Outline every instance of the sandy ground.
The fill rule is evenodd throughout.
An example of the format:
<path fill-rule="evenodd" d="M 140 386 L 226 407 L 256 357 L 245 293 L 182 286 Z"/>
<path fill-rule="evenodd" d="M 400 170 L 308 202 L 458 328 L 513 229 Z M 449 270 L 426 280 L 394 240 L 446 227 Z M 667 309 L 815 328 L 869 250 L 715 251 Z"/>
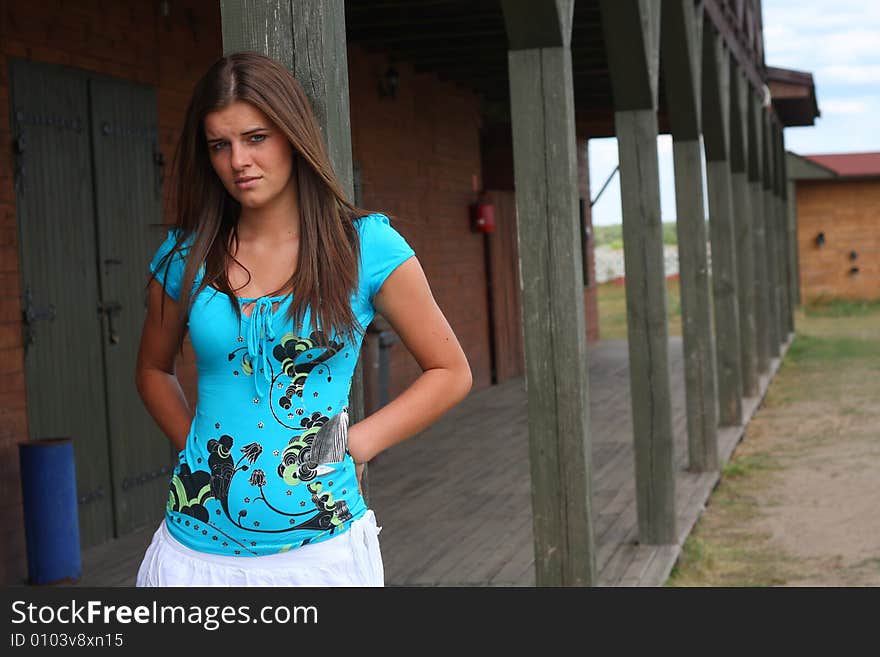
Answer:
<path fill-rule="evenodd" d="M 814 340 L 796 359 L 786 359 L 766 398 L 733 455 L 728 467 L 739 468 L 738 476 L 723 476 L 694 532 L 694 557 L 682 561 L 677 585 L 880 586 L 880 340 L 880 314 L 867 318 L 838 318 L 803 324 Z M 815 356 L 815 350 L 826 348 L 824 338 L 868 340 L 850 348 L 858 354 Z"/>
<path fill-rule="evenodd" d="M 841 427 L 829 440 L 797 447 L 797 436 L 785 435 L 762 440 L 763 448 L 784 454 L 781 461 L 782 469 L 776 473 L 771 484 L 755 497 L 762 517 L 756 521 L 756 529 L 768 537 L 768 542 L 799 561 L 787 584 L 798 586 L 880 586 L 880 436 L 865 434 L 862 417 L 858 417 L 853 428 Z M 803 418 L 807 423 L 819 418 Z"/>

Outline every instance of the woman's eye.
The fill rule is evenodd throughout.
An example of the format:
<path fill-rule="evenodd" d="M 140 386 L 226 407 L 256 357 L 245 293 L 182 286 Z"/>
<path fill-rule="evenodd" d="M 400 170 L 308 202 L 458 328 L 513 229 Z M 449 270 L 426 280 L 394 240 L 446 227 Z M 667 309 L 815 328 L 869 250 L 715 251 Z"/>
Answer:
<path fill-rule="evenodd" d="M 265 140 L 266 135 L 260 134 L 256 135 L 252 135 L 251 139 L 259 139 L 257 140 L 259 141 L 254 143 L 258 143 Z"/>
<path fill-rule="evenodd" d="M 217 142 L 213 144 L 212 144 L 210 148 L 215 151 L 220 150 L 219 146 L 220 147 L 225 146 L 225 142 Z"/>

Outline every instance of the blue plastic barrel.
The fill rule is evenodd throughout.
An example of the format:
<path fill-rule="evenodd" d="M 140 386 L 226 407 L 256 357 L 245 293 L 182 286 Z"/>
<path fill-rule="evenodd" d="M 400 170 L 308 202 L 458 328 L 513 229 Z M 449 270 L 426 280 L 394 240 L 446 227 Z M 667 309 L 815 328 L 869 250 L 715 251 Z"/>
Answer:
<path fill-rule="evenodd" d="M 56 438 L 30 441 L 19 445 L 29 582 L 33 584 L 50 584 L 79 579 L 82 571 L 80 545 L 73 443 L 70 438 Z"/>

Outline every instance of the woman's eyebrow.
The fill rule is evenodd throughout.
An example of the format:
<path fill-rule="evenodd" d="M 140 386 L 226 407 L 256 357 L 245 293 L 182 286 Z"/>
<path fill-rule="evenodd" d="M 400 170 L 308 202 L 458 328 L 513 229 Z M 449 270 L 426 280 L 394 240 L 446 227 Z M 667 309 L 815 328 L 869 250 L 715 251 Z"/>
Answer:
<path fill-rule="evenodd" d="M 241 133 L 241 136 L 246 136 L 253 133 L 263 130 L 268 130 L 268 128 L 256 127 Z M 206 143 L 210 143 L 219 141 L 223 141 L 223 138 L 208 138 Z"/>

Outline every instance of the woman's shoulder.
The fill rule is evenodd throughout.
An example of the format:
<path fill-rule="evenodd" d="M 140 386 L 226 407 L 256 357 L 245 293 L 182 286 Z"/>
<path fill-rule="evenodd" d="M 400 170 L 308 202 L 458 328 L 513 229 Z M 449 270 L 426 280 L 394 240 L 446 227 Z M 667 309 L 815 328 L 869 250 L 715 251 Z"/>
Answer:
<path fill-rule="evenodd" d="M 195 231 L 187 235 L 181 228 L 175 227 L 166 228 L 166 237 L 156 250 L 150 264 L 150 270 L 160 281 L 173 299 L 178 299 L 180 285 L 185 268 L 188 254 L 195 239 Z M 204 269 L 201 266 L 196 276 L 196 285 Z"/>
<path fill-rule="evenodd" d="M 391 226 L 390 220 L 388 216 L 379 212 L 374 212 L 369 214 L 359 217 L 354 220 L 355 225 L 361 233 L 377 227 L 381 225 Z"/>
<path fill-rule="evenodd" d="M 359 232 L 361 243 L 361 262 L 368 290 L 368 296 L 371 300 L 388 275 L 401 263 L 413 256 L 415 252 L 405 238 L 391 224 L 389 216 L 377 212 L 358 218 L 355 222 Z"/>
<path fill-rule="evenodd" d="M 158 254 L 165 255 L 177 249 L 177 253 L 180 253 L 185 256 L 195 239 L 195 231 L 188 236 L 182 228 L 171 226 L 163 226 L 165 236 L 163 240 L 160 244 L 156 252 Z"/>

